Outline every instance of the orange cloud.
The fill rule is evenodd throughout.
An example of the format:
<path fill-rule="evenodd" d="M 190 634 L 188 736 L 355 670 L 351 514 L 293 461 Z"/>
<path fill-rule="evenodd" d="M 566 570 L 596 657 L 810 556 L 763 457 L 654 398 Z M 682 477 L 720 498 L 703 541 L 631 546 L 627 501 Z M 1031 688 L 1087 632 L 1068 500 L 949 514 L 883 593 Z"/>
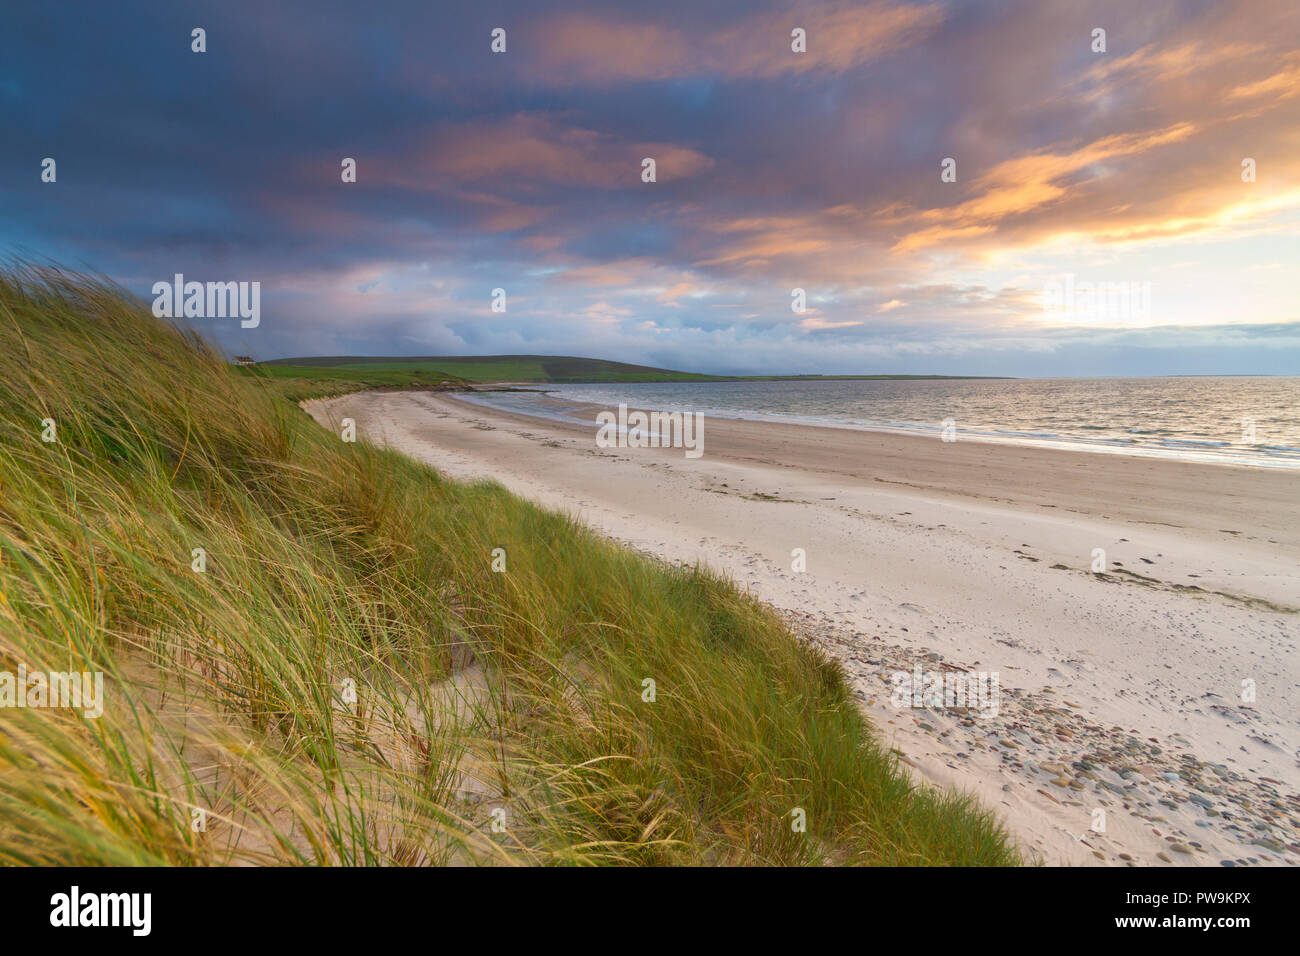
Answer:
<path fill-rule="evenodd" d="M 974 182 L 973 189 L 983 193 L 956 206 L 931 208 L 917 213 L 917 220 L 942 223 L 910 232 L 894 244 L 893 251 L 907 252 L 953 238 L 969 238 L 990 232 L 1004 219 L 1039 209 L 1066 196 L 1070 190 L 1082 191 L 1088 179 L 1077 180 L 1076 174 L 1103 161 L 1132 156 L 1187 139 L 1197 129 L 1191 123 L 1180 123 L 1160 130 L 1104 137 L 1070 152 L 1038 152 L 1004 161 Z"/>
<path fill-rule="evenodd" d="M 1289 56 L 1289 66 L 1265 78 L 1252 83 L 1239 85 L 1230 90 L 1227 95 L 1228 99 L 1251 99 L 1263 96 L 1272 96 L 1278 99 L 1288 99 L 1300 94 L 1300 54 Z"/>
<path fill-rule="evenodd" d="M 771 76 L 818 71 L 842 71 L 922 40 L 941 25 L 944 10 L 937 4 L 901 4 L 883 1 L 866 4 L 854 4 L 763 14 L 728 28 L 698 33 L 647 23 L 577 14 L 556 18 L 538 27 L 538 72 L 546 81 L 560 80 L 570 83 L 659 80 L 707 74 L 731 76 Z M 806 30 L 807 53 L 792 52 L 792 29 Z"/>
<path fill-rule="evenodd" d="M 864 323 L 859 320 L 850 320 L 835 322 L 829 321 L 818 316 L 813 316 L 802 319 L 798 324 L 800 328 L 810 331 L 844 328 L 859 326 Z"/>
<path fill-rule="evenodd" d="M 444 129 L 415 155 L 382 161 L 378 173 L 383 182 L 405 188 L 436 191 L 451 183 L 498 181 L 546 183 L 612 188 L 640 186 L 641 159 L 652 156 L 656 162 L 658 180 L 687 178 L 711 167 L 712 159 L 688 147 L 659 142 L 625 142 L 602 132 L 563 125 L 547 115 L 519 114 L 508 119 L 468 123 Z"/>

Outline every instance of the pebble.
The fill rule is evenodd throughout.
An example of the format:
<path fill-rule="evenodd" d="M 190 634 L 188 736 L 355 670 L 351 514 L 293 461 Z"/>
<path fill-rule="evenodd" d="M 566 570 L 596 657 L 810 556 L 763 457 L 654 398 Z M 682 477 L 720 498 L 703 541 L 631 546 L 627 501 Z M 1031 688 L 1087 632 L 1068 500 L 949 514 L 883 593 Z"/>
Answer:
<path fill-rule="evenodd" d="M 1017 778 L 1054 805 L 1087 808 L 1093 805 L 1058 796 L 1037 783 L 1040 769 L 1055 788 L 1068 788 L 1087 800 L 1107 806 L 1115 799 L 1136 819 L 1162 824 L 1168 851 L 1186 855 L 1204 847 L 1187 837 L 1186 830 L 1195 825 L 1206 845 L 1229 854 L 1234 848 L 1261 847 L 1266 862 L 1300 865 L 1300 796 L 1281 781 L 1231 770 L 1226 764 L 1201 761 L 1188 750 L 1188 741 L 1173 733 L 1163 749 L 1155 737 L 1138 737 L 1136 728 L 1105 727 L 1090 721 L 1078 705 L 1054 696 L 1053 688 L 1001 687 L 999 714 L 989 718 L 972 710 L 946 712 L 953 719 L 950 729 L 941 732 L 921 717 L 935 718 L 924 710 L 911 711 L 915 724 L 949 749 L 945 762 L 950 767 L 989 752 L 999 754 L 1001 771 L 1013 782 L 1002 785 L 1003 792 L 1012 792 Z M 925 648 L 898 648 L 870 635 L 860 634 L 825 616 L 800 612 L 782 612 L 798 636 L 842 660 L 858 699 L 888 701 L 892 673 L 912 670 L 919 656 L 929 663 L 926 669 L 966 669 Z M 1262 862 L 1243 852 L 1241 857 L 1220 859 L 1220 866 L 1243 866 Z M 1126 865 L 1136 864 L 1132 854 L 1117 854 Z M 1155 854 L 1164 863 L 1174 862 L 1165 852 Z M 917 766 L 899 752 L 901 763 Z M 1158 807 L 1169 816 L 1153 813 Z"/>

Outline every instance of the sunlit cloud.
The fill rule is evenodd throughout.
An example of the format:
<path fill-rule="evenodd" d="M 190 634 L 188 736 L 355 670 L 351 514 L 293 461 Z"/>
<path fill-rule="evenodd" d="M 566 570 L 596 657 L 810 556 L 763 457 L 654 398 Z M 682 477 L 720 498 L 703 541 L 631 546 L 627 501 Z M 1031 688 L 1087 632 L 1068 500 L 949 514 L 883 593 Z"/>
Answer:
<path fill-rule="evenodd" d="M 353 36 L 305 0 L 288 0 L 241 15 L 201 0 L 194 6 L 241 56 L 209 56 L 200 73 L 186 51 L 158 58 L 165 18 L 142 3 L 72 16 L 54 5 L 0 39 L 10 82 L 0 89 L 7 149 L 0 153 L 1 234 L 7 246 L 94 265 L 142 293 L 170 274 L 261 280 L 266 318 L 256 340 L 221 326 L 201 330 L 246 354 L 537 352 L 598 355 L 717 371 L 936 371 L 999 374 L 1295 369 L 1300 310 L 1294 266 L 1300 252 L 1300 7 L 1284 1 L 1252 3 L 1249 17 L 1230 5 L 1177 0 L 1136 8 L 1126 0 L 1098 0 L 1085 21 L 1070 4 L 880 2 L 795 4 L 582 2 L 520 7 L 508 16 L 509 53 L 490 54 L 482 14 L 469 7 L 414 8 Z M 1045 312 L 1043 291 L 1068 274 L 1083 282 L 1149 283 L 1151 315 L 1129 322 Z M 120 49 L 121 76 L 90 100 L 39 77 L 80 75 L 107 37 Z M 59 154 L 60 186 L 42 190 L 28 158 Z M 271 62 L 321 62 L 319 71 L 265 77 Z M 1088 49 L 1093 21 L 1108 25 L 1109 51 Z M 357 183 L 339 182 L 341 158 L 357 158 Z M 490 312 L 491 289 L 508 290 L 508 312 Z M 39 49 L 14 40 L 25 33 L 58 38 Z M 794 288 L 807 290 L 809 310 L 791 311 Z M 940 161 L 955 158 L 956 182 L 941 181 Z M 790 49 L 795 27 L 806 30 L 807 53 Z M 640 178 L 645 157 L 656 160 L 656 182 Z"/>
<path fill-rule="evenodd" d="M 544 83 L 599 83 L 615 81 L 659 81 L 699 76 L 770 77 L 802 73 L 843 71 L 921 41 L 938 27 L 944 16 L 942 5 L 875 2 L 810 5 L 786 12 L 719 17 L 717 24 L 685 26 L 669 25 L 641 10 L 631 16 L 603 10 L 584 14 L 560 14 L 537 26 L 537 53 L 529 59 L 529 75 Z M 807 40 L 806 52 L 794 52 L 793 29 L 802 29 Z"/>

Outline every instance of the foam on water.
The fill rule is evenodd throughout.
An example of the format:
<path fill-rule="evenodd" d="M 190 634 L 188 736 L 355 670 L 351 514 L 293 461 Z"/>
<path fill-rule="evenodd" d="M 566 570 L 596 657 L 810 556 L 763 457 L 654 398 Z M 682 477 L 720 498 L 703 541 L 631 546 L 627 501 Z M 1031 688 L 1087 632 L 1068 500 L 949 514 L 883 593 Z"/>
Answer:
<path fill-rule="evenodd" d="M 1096 452 L 1280 468 L 1300 468 L 1300 377 L 1207 377 L 1201 378 L 990 380 L 901 380 L 647 383 L 539 386 L 522 391 L 475 393 L 469 400 L 531 415 L 595 425 L 594 418 L 548 400 L 548 396 L 612 408 L 623 402 L 635 408 L 704 412 L 708 416 L 933 436 L 943 431 L 945 420 L 955 421 L 957 439 L 1077 449 Z"/>

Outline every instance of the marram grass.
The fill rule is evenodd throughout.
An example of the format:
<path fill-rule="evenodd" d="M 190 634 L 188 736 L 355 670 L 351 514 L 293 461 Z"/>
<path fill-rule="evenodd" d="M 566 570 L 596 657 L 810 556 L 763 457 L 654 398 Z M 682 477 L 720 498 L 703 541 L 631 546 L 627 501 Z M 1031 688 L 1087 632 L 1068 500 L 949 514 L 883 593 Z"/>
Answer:
<path fill-rule="evenodd" d="M 1019 862 L 993 815 L 967 797 L 911 785 L 861 716 L 836 665 L 795 640 L 770 611 L 709 571 L 661 565 L 487 483 L 456 483 L 398 454 L 344 441 L 318 426 L 265 380 L 238 374 L 205 342 L 153 318 L 143 304 L 105 282 L 47 267 L 14 266 L 0 275 L 0 671 L 103 672 L 103 714 L 96 720 L 73 708 L 0 707 L 0 863 L 33 865 L 1006 864 Z M 494 548 L 506 550 L 506 572 L 491 570 Z M 643 700 L 645 678 L 655 681 L 655 700 Z M 798 807 L 807 830 L 791 827 Z"/>

